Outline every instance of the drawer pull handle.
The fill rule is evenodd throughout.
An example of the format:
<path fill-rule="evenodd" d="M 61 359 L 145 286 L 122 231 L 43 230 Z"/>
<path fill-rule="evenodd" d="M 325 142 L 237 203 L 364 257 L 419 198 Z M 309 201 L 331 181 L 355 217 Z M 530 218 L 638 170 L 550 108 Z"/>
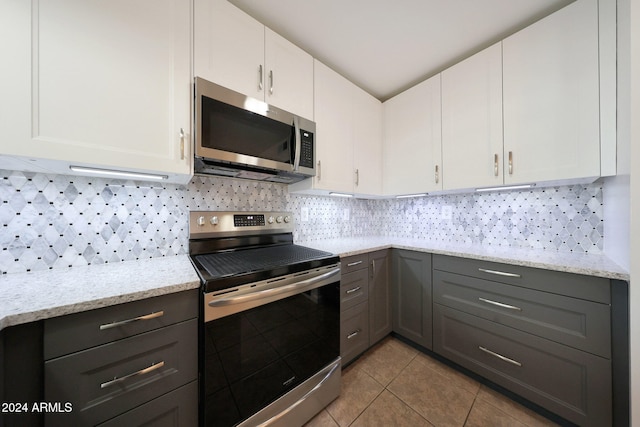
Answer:
<path fill-rule="evenodd" d="M 501 360 L 519 367 L 523 366 L 522 365 L 521 363 L 517 361 L 504 356 L 494 352 L 482 346 L 477 347 L 482 351 Z"/>
<path fill-rule="evenodd" d="M 163 360 L 162 362 L 156 363 L 148 367 L 135 372 L 118 378 L 114 378 L 113 380 L 105 382 L 101 384 L 101 388 L 103 389 L 118 383 L 122 382 L 135 376 L 142 375 L 149 373 L 163 367 L 165 363 Z"/>
<path fill-rule="evenodd" d="M 357 330 L 347 335 L 347 339 L 349 339 L 353 338 L 358 335 L 361 331 L 360 329 Z"/>
<path fill-rule="evenodd" d="M 502 303 L 490 300 L 480 297 L 479 296 L 479 301 L 484 302 L 488 304 L 494 305 L 502 308 L 514 310 L 518 311 L 522 311 L 523 310 L 519 307 Z"/>
<path fill-rule="evenodd" d="M 100 325 L 99 329 L 104 330 L 125 325 L 131 323 L 143 320 L 148 320 L 160 317 L 164 315 L 164 311 L 156 312 L 134 318 L 107 324 Z"/>
<path fill-rule="evenodd" d="M 362 288 L 359 286 L 354 288 L 353 288 L 346 291 L 346 294 L 350 294 L 356 292 Z"/>
<path fill-rule="evenodd" d="M 509 277 L 519 278 L 523 277 L 520 274 L 504 272 L 500 271 L 492 270 L 481 268 L 478 269 L 478 271 L 486 273 L 500 276 Z"/>
<path fill-rule="evenodd" d="M 351 267 L 362 264 L 364 262 L 361 260 L 359 261 L 358 261 L 350 263 L 347 264 L 347 267 Z"/>

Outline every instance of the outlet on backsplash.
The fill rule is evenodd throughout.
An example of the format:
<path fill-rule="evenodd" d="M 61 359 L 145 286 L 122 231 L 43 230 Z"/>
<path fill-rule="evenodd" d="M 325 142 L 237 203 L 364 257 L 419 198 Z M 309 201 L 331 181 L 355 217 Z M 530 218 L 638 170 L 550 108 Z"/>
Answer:
<path fill-rule="evenodd" d="M 348 208 L 344 208 L 343 210 L 342 219 L 345 221 L 349 221 L 350 217 L 350 209 Z"/>
<path fill-rule="evenodd" d="M 309 208 L 307 207 L 301 207 L 300 221 L 303 222 L 308 222 L 309 220 Z"/>
<path fill-rule="evenodd" d="M 441 219 L 449 221 L 453 220 L 452 219 L 452 206 L 450 205 L 443 205 L 441 209 Z"/>

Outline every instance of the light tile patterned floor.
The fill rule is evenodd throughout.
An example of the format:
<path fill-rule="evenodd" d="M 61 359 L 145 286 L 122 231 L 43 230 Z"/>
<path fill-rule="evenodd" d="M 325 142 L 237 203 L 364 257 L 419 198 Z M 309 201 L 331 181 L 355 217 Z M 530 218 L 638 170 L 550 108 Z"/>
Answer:
<path fill-rule="evenodd" d="M 380 426 L 409 427 L 428 426 L 485 427 L 556 426 L 556 424 L 457 371 L 426 355 L 393 337 L 387 337 L 352 364 L 344 369 L 341 396 L 309 422 L 305 427 L 371 427 Z"/>

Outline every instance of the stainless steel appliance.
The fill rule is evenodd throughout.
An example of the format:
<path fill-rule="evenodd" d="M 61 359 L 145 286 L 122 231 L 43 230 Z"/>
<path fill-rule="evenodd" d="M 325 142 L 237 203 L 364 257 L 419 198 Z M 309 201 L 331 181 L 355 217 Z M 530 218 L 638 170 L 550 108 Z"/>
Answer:
<path fill-rule="evenodd" d="M 195 143 L 195 172 L 201 174 L 210 174 L 287 183 L 292 183 L 315 175 L 315 123 L 311 121 L 213 83 L 196 76 L 195 81 L 196 98 L 195 113 L 196 132 Z"/>
<path fill-rule="evenodd" d="M 339 289 L 341 275 L 339 257 L 329 253 L 293 244 L 293 216 L 284 212 L 233 212 L 191 211 L 190 216 L 189 255 L 201 279 L 202 285 L 200 345 L 200 425 L 205 426 L 301 426 L 339 395 L 341 383 L 341 360 L 339 354 L 339 338 L 340 316 Z"/>

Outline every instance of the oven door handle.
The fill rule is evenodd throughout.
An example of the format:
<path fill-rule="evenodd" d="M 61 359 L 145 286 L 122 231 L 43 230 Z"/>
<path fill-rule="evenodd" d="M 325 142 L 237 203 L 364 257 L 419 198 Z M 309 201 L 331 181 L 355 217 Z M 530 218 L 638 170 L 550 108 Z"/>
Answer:
<path fill-rule="evenodd" d="M 323 274 L 287 285 L 271 289 L 259 291 L 244 295 L 240 295 L 211 301 L 207 304 L 211 307 L 221 307 L 236 304 L 247 303 L 265 299 L 276 300 L 303 292 L 322 286 L 326 280 L 340 273 L 340 268 L 338 267 Z"/>

